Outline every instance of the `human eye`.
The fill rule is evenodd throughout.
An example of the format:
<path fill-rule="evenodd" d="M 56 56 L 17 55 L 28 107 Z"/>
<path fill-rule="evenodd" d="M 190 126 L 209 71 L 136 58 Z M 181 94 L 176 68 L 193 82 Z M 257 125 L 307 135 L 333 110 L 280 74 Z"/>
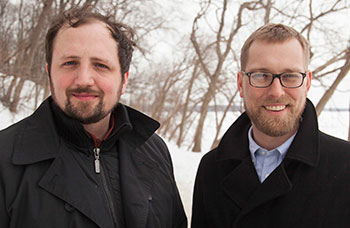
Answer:
<path fill-rule="evenodd" d="M 269 80 L 271 76 L 271 74 L 270 73 L 262 72 L 254 72 L 251 74 L 251 78 L 252 77 L 256 80 L 262 81 L 265 80 Z"/>
<path fill-rule="evenodd" d="M 290 73 L 285 73 L 281 75 L 283 76 L 281 76 L 284 81 L 296 81 L 298 80 L 303 76 L 299 73 L 292 72 Z"/>
<path fill-rule="evenodd" d="M 101 63 L 97 63 L 94 65 L 98 68 L 104 69 L 108 69 L 110 68 L 106 65 Z"/>
<path fill-rule="evenodd" d="M 70 66 L 77 65 L 77 62 L 75 61 L 67 61 L 63 63 L 63 66 Z"/>

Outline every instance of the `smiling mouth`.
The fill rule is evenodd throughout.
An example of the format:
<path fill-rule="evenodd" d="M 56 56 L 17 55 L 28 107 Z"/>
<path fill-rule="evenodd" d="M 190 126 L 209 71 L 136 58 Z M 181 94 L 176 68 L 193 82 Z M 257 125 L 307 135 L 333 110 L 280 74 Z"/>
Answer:
<path fill-rule="evenodd" d="M 73 93 L 72 96 L 80 100 L 90 100 L 98 97 L 99 96 L 95 94 L 81 93 Z"/>
<path fill-rule="evenodd" d="M 265 109 L 269 111 L 277 112 L 282 111 L 286 109 L 287 105 L 275 105 L 271 106 L 264 106 Z"/>

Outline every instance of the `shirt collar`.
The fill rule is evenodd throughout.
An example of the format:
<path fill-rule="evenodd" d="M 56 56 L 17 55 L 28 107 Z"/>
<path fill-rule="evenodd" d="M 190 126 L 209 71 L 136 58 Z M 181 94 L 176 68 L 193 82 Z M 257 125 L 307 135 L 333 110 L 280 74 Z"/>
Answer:
<path fill-rule="evenodd" d="M 107 139 L 111 134 L 114 128 L 114 122 L 115 122 L 114 118 L 114 114 L 112 112 L 111 115 L 109 125 L 109 129 L 105 135 L 102 139 L 100 139 L 91 133 L 87 131 L 88 134 L 90 135 L 94 142 L 95 146 L 96 147 L 100 147 L 100 146 L 102 142 L 103 141 Z"/>
<path fill-rule="evenodd" d="M 255 157 L 255 152 L 260 149 L 260 150 L 264 150 L 268 151 L 268 150 L 261 147 L 256 143 L 252 136 L 252 126 L 251 126 L 248 132 L 249 148 L 250 153 L 252 158 L 254 159 Z M 276 148 L 275 148 L 269 151 L 277 150 L 280 154 L 282 158 L 282 160 L 285 156 L 297 133 L 297 132 L 294 134 L 289 138 L 282 144 Z"/>

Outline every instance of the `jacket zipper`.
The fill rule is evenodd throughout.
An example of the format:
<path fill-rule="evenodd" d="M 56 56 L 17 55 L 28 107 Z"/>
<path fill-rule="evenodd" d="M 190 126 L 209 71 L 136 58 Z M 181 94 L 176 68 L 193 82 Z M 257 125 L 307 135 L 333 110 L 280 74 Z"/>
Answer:
<path fill-rule="evenodd" d="M 94 164 L 95 162 L 95 171 L 96 173 L 101 175 L 101 178 L 104 191 L 105 194 L 108 202 L 107 202 L 111 213 L 113 218 L 114 226 L 117 227 L 117 218 L 113 201 L 112 195 L 108 187 L 106 177 L 101 166 L 100 155 L 100 149 L 99 147 L 95 147 L 93 150 L 94 155 L 95 159 Z"/>
<path fill-rule="evenodd" d="M 96 147 L 93 149 L 93 151 L 95 159 L 95 171 L 98 175 L 100 172 L 100 159 L 99 161 L 100 155 L 99 156 L 100 150 L 100 148 Z"/>

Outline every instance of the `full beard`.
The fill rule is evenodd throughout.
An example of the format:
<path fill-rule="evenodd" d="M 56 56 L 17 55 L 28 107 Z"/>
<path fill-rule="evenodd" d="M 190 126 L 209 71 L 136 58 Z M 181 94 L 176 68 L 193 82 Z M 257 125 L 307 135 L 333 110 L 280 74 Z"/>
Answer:
<path fill-rule="evenodd" d="M 73 89 L 67 89 L 66 94 L 67 99 L 63 107 L 60 106 L 55 95 L 55 90 L 50 79 L 50 86 L 53 98 L 55 102 L 61 109 L 64 113 L 70 117 L 79 121 L 83 124 L 89 124 L 96 123 L 106 117 L 110 113 L 111 113 L 114 108 L 119 102 L 119 98 L 117 99 L 115 104 L 108 110 L 106 108 L 103 101 L 104 94 L 102 92 L 93 90 L 89 87 L 80 87 Z M 77 93 L 92 93 L 98 95 L 100 101 L 95 105 L 88 102 L 81 101 L 74 105 L 71 100 L 74 92 Z M 120 98 L 120 93 L 118 93 L 118 94 Z"/>
<path fill-rule="evenodd" d="M 113 110 L 117 105 L 121 96 L 122 86 L 122 82 L 118 89 L 117 94 L 117 98 L 114 105 L 112 105 L 108 110 L 105 106 L 104 101 L 103 103 L 104 93 L 98 90 L 98 91 L 94 90 L 89 87 L 79 87 L 72 89 L 66 89 L 66 97 L 67 99 L 64 105 L 60 105 L 56 97 L 55 88 L 53 85 L 51 76 L 49 80 L 50 84 L 50 87 L 53 99 L 59 108 L 60 107 L 63 112 L 70 117 L 79 121 L 83 124 L 92 124 L 98 122 L 104 118 L 113 111 Z M 85 101 L 81 101 L 74 105 L 71 100 L 74 93 L 85 93 L 97 95 L 99 99 L 98 103 L 95 105 L 89 102 Z"/>
<path fill-rule="evenodd" d="M 104 93 L 102 92 L 93 90 L 89 87 L 79 87 L 74 89 L 67 89 L 66 94 L 67 100 L 64 107 L 64 112 L 69 116 L 79 121 L 83 124 L 89 124 L 96 123 L 103 119 L 110 113 L 111 113 L 115 106 L 118 104 L 121 93 L 121 88 L 119 88 L 118 93 L 118 97 L 116 100 L 115 104 L 108 109 L 105 106 L 104 101 L 103 103 Z M 91 104 L 91 102 L 80 101 L 75 104 L 73 104 L 71 99 L 74 93 L 85 93 L 98 95 L 99 100 L 97 104 Z"/>
<path fill-rule="evenodd" d="M 93 106 L 87 102 L 79 102 L 79 103 L 75 105 L 72 103 L 70 98 L 68 97 L 63 111 L 69 116 L 79 121 L 83 124 L 89 124 L 96 123 L 106 117 L 112 110 L 106 110 L 103 101 L 102 97 L 99 98 L 99 103 Z"/>
<path fill-rule="evenodd" d="M 276 137 L 283 136 L 294 131 L 298 128 L 300 119 L 305 106 L 305 101 L 299 110 L 294 101 L 288 99 L 289 102 L 281 101 L 281 99 L 272 101 L 271 99 L 265 102 L 266 104 L 277 103 L 286 103 L 290 104 L 285 108 L 290 109 L 286 116 L 282 117 L 284 118 L 273 116 L 266 116 L 268 115 L 263 109 L 261 104 L 257 105 L 253 108 L 247 108 L 246 102 L 244 102 L 245 107 L 247 114 L 252 122 L 258 130 L 269 136 Z"/>

